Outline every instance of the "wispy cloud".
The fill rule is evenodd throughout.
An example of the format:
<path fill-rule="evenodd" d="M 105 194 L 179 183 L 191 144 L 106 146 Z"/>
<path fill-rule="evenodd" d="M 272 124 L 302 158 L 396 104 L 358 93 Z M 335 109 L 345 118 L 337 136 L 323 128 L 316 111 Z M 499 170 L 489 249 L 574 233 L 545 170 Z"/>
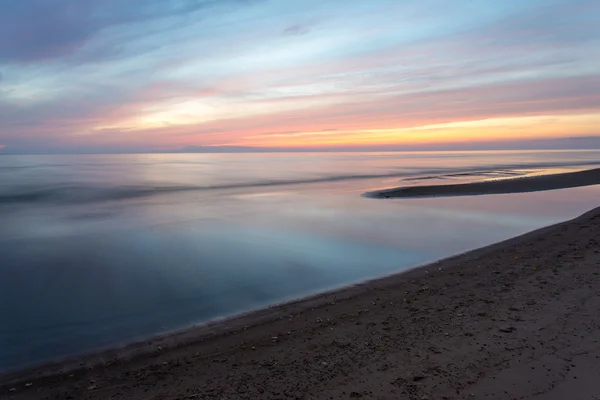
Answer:
<path fill-rule="evenodd" d="M 600 53 L 600 30 L 595 17 L 600 11 L 599 3 L 592 0 L 555 0 L 458 2 L 451 8 L 441 0 L 416 2 L 389 0 L 308 1 L 246 0 L 134 0 L 130 1 L 52 0 L 7 0 L 0 3 L 0 141 L 10 147 L 26 148 L 170 149 L 178 147 L 223 144 L 231 145 L 290 146 L 301 144 L 327 145 L 327 136 L 349 144 L 387 141 L 392 144 L 418 140 L 419 130 L 408 129 L 451 123 L 484 124 L 478 121 L 558 116 L 550 135 L 596 134 L 594 126 L 572 125 L 600 112 Z M 462 128 L 438 133 L 438 140 L 489 140 L 490 132 Z M 542 119 L 529 120 L 524 136 L 548 135 Z M 498 140 L 515 133 L 498 127 L 493 133 Z M 429 130 L 427 140 L 436 140 Z M 395 132 L 386 136 L 375 132 Z"/>
<path fill-rule="evenodd" d="M 0 62 L 29 63 L 69 56 L 85 49 L 89 45 L 97 50 L 102 42 L 116 52 L 118 47 L 113 35 L 120 33 L 131 38 L 135 38 L 135 34 L 156 32 L 169 28 L 169 19 L 180 17 L 193 17 L 199 19 L 204 16 L 195 14 L 200 10 L 210 14 L 210 9 L 230 5 L 244 4 L 244 0 L 202 0 L 180 1 L 134 0 L 123 2 L 116 0 L 99 1 L 89 0 L 5 0 L 0 3 Z M 106 52 L 101 51 L 95 54 L 99 58 L 106 56 Z"/>

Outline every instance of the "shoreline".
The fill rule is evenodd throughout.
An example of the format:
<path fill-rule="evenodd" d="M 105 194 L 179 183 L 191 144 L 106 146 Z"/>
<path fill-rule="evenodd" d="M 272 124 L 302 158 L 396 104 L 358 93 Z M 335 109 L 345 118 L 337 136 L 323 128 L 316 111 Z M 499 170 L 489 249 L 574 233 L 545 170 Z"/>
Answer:
<path fill-rule="evenodd" d="M 112 374 L 127 382 L 128 371 L 142 370 L 148 376 L 155 376 L 154 366 L 169 365 L 177 360 L 186 360 L 193 369 L 199 369 L 205 374 L 211 375 L 211 368 L 204 364 L 214 365 L 212 358 L 230 355 L 225 361 L 217 361 L 218 365 L 231 363 L 229 358 L 240 359 L 238 365 L 248 362 L 247 368 L 255 368 L 254 361 L 248 361 L 248 352 L 255 360 L 261 352 L 284 346 L 287 352 L 291 348 L 283 342 L 290 340 L 311 339 L 311 330 L 332 330 L 357 329 L 353 324 L 363 316 L 367 321 L 373 314 L 371 308 L 377 308 L 379 302 L 376 298 L 387 296 L 397 305 L 398 312 L 413 320 L 421 312 L 408 305 L 413 301 L 397 303 L 406 295 L 397 293 L 416 286 L 417 291 L 408 289 L 407 293 L 419 293 L 418 288 L 424 287 L 422 281 L 444 280 L 451 275 L 454 280 L 461 269 L 477 268 L 470 273 L 483 284 L 496 288 L 494 281 L 482 280 L 484 272 L 472 263 L 486 258 L 503 257 L 515 248 L 528 247 L 533 243 L 552 241 L 555 235 L 563 235 L 564 231 L 580 225 L 590 228 L 590 222 L 600 217 L 600 206 L 572 220 L 545 227 L 487 246 L 397 273 L 231 317 L 104 351 L 70 358 L 60 362 L 0 375 L 0 395 L 7 394 L 24 398 L 38 398 L 38 392 L 29 389 L 53 391 L 79 391 L 94 399 L 97 384 L 84 386 L 76 382 L 90 381 L 89 376 Z M 539 252 L 530 260 L 532 250 L 525 249 L 523 254 L 532 264 L 545 253 Z M 336 310 L 346 317 L 334 319 L 314 316 L 336 314 Z M 430 301 L 438 303 L 440 292 L 428 293 Z M 564 251 L 559 240 L 555 245 L 545 250 Z M 458 279 L 460 283 L 477 292 L 476 288 L 468 286 L 476 283 Z M 288 334 L 280 332 L 282 323 L 288 329 L 292 324 L 294 328 Z M 356 310 L 353 304 L 358 298 L 365 308 Z M 418 318 L 412 323 L 425 330 Z M 138 398 L 136 394 L 130 393 L 122 398 Z M 494 270 L 492 277 L 496 280 L 499 276 Z M 375 298 L 363 303 L 362 298 Z M 480 296 L 490 296 L 484 290 Z M 381 333 L 390 331 L 382 327 Z M 437 315 L 445 320 L 447 315 Z M 172 390 L 156 388 L 152 390 Z M 486 275 L 493 272 L 486 270 Z"/>
<path fill-rule="evenodd" d="M 362 194 L 367 197 L 380 199 L 399 198 L 416 198 L 437 197 L 468 196 L 533 192 L 572 188 L 600 184 L 600 168 L 579 171 L 553 174 L 520 177 L 497 180 L 443 185 L 431 185 L 399 187 L 369 192 Z"/>
<path fill-rule="evenodd" d="M 276 319 L 281 311 L 293 308 L 297 313 L 329 303 L 334 298 L 358 294 L 366 290 L 370 290 L 371 286 L 384 287 L 388 285 L 392 286 L 406 279 L 426 276 L 430 269 L 442 263 L 448 264 L 445 269 L 451 268 L 464 257 L 480 257 L 489 251 L 493 251 L 539 234 L 543 234 L 546 230 L 595 215 L 600 215 L 600 206 L 573 219 L 546 226 L 497 242 L 423 264 L 416 265 L 400 271 L 322 291 L 248 311 L 221 317 L 180 329 L 173 330 L 139 339 L 115 344 L 23 368 L 0 372 L 0 387 L 9 383 L 42 378 L 52 375 L 70 373 L 83 369 L 89 369 L 103 366 L 155 353 L 158 346 L 164 349 L 175 348 L 203 341 L 216 335 L 227 334 L 231 331 L 242 329 L 249 326 L 256 326 L 271 322 Z"/>

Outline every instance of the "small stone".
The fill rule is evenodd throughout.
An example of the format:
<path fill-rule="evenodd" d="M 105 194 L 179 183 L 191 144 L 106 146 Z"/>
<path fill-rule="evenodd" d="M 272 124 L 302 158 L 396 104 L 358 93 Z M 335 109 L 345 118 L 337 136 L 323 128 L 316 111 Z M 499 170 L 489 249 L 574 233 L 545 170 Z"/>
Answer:
<path fill-rule="evenodd" d="M 505 327 L 499 328 L 499 331 L 505 333 L 511 333 L 515 331 L 516 329 L 515 327 L 509 326 L 507 327 Z"/>
<path fill-rule="evenodd" d="M 329 364 L 327 362 L 323 362 L 321 363 L 323 366 L 327 366 Z"/>
<path fill-rule="evenodd" d="M 30 387 L 34 384 L 32 383 L 27 383 L 26 382 L 25 387 Z"/>
<path fill-rule="evenodd" d="M 95 390 L 97 386 L 96 385 L 92 385 L 87 388 L 89 390 Z"/>

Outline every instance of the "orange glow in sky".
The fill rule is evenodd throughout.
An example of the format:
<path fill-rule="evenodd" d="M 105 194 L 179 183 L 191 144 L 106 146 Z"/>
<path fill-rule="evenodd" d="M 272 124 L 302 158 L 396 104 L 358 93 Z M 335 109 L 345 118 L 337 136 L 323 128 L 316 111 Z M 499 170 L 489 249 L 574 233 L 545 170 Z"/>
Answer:
<path fill-rule="evenodd" d="M 427 146 L 431 145 L 600 136 L 600 25 L 594 17 L 600 13 L 600 3 L 587 0 L 507 2 L 487 0 L 454 4 L 451 8 L 442 0 L 419 2 L 378 0 L 250 2 L 215 2 L 209 7 L 180 7 L 178 2 L 124 2 L 112 8 L 99 1 L 74 15 L 58 1 L 52 14 L 29 0 L 26 14 L 0 8 L 0 37 L 12 37 L 11 41 L 0 41 L 0 150 L 4 152 L 76 152 L 171 151 L 200 146 L 240 146 L 277 148 L 370 147 Z M 49 31 L 43 41 L 32 37 L 26 26 L 37 17 Z"/>

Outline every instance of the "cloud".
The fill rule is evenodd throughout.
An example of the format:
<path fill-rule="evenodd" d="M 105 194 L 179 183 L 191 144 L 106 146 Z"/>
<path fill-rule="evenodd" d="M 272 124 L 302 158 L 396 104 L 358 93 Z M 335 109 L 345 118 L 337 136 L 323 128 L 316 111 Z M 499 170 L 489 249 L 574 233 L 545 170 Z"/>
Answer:
<path fill-rule="evenodd" d="M 304 35 L 308 33 L 309 31 L 309 27 L 305 25 L 296 24 L 288 27 L 284 29 L 283 34 L 287 36 L 291 36 Z"/>
<path fill-rule="evenodd" d="M 488 30 L 487 39 L 499 45 L 518 44 L 523 47 L 535 50 L 536 46 L 545 45 L 561 46 L 578 45 L 598 41 L 598 26 L 596 17 L 600 10 L 600 4 L 592 0 L 581 0 L 576 2 L 562 1 L 551 1 L 540 7 L 536 8 L 534 12 L 527 13 L 491 26 Z"/>
<path fill-rule="evenodd" d="M 216 120 L 186 124 L 171 124 L 150 128 L 134 124 L 152 104 L 181 96 L 204 94 L 208 100 L 213 92 L 167 85 L 151 86 L 138 92 L 134 98 L 122 92 L 122 97 L 95 99 L 95 104 L 86 104 L 86 99 L 74 99 L 36 110 L 11 108 L 3 114 L 0 106 L 1 138 L 5 143 L 14 143 L 15 136 L 39 140 L 48 137 L 55 137 L 54 143 L 93 142 L 111 144 L 115 146 L 134 143 L 146 143 L 158 149 L 167 149 L 192 143 L 214 144 L 259 143 L 264 146 L 277 135 L 278 141 L 292 143 L 305 132 L 322 132 L 354 140 L 354 132 L 377 129 L 401 129 L 441 123 L 482 120 L 488 118 L 509 118 L 535 116 L 581 114 L 597 112 L 600 108 L 600 76 L 541 80 L 526 82 L 507 83 L 501 82 L 467 88 L 458 88 L 399 94 L 390 93 L 374 98 L 360 93 L 357 97 L 341 96 L 342 101 L 325 106 L 319 99 L 310 97 L 305 109 L 297 109 L 295 102 L 292 108 L 273 113 L 272 108 L 280 105 L 277 98 L 265 102 L 265 109 L 272 111 L 258 115 L 253 114 L 236 118 L 228 118 L 228 109 Z M 106 126 L 93 132 L 89 128 Z M 78 133 L 76 137 L 65 132 Z"/>
<path fill-rule="evenodd" d="M 227 0 L 223 1 L 209 0 L 168 1 L 156 0 L 129 0 L 125 2 L 118 0 L 3 0 L 0 4 L 0 63 L 29 63 L 50 60 L 74 54 L 79 51 L 95 37 L 105 30 L 125 25 L 146 24 L 138 27 L 145 31 L 153 29 L 152 22 L 158 20 L 166 20 L 171 17 L 189 15 L 199 10 L 214 8 L 228 4 L 237 5 L 249 3 L 243 0 Z M 195 16 L 199 18 L 207 16 Z"/>
<path fill-rule="evenodd" d="M 73 51 L 82 45 L 94 32 L 97 28 L 87 18 L 91 10 L 90 4 L 85 2 L 49 1 L 32 1 L 8 0 L 0 3 L 0 61 L 34 61 Z"/>
<path fill-rule="evenodd" d="M 204 145 L 264 146 L 276 138 L 278 142 L 313 134 L 338 140 L 367 140 L 368 131 L 417 127 L 445 123 L 551 115 L 558 116 L 600 113 L 598 76 L 600 29 L 595 22 L 599 3 L 589 0 L 556 0 L 460 2 L 450 9 L 440 0 L 417 2 L 347 0 L 342 7 L 337 0 L 276 1 L 112 0 L 6 0 L 0 3 L 0 141 L 10 147 L 43 149 L 74 146 L 103 149 L 168 149 Z M 567 136 L 570 128 L 562 119 L 561 128 Z M 588 132 L 580 127 L 576 134 Z"/>

